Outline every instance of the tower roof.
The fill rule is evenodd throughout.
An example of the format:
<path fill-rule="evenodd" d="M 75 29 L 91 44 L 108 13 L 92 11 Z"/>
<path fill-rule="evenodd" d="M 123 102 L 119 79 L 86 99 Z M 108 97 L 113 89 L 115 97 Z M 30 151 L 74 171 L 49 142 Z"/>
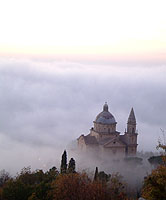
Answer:
<path fill-rule="evenodd" d="M 132 123 L 136 124 L 136 120 L 133 108 L 132 108 L 129 115 L 128 122 L 128 123 Z"/>
<path fill-rule="evenodd" d="M 103 107 L 103 111 L 97 115 L 95 122 L 97 123 L 108 124 L 115 124 L 116 122 L 114 117 L 108 110 L 108 105 L 106 102 Z"/>

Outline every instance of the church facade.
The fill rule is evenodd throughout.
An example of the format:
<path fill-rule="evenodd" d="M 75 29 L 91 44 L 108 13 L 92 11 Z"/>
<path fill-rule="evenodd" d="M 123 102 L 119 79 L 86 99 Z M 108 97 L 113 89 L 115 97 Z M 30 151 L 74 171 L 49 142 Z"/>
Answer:
<path fill-rule="evenodd" d="M 103 156 L 105 155 L 112 156 L 132 156 L 136 155 L 137 151 L 137 137 L 138 133 L 136 131 L 136 120 L 133 108 L 132 108 L 128 118 L 127 125 L 127 131 L 126 129 L 123 135 L 121 135 L 116 129 L 117 122 L 116 121 L 113 115 L 109 112 L 107 103 L 105 103 L 103 107 L 103 111 L 97 115 L 97 116 L 94 122 L 93 121 L 94 125 L 95 126 L 90 129 L 90 133 L 87 135 L 81 135 L 77 140 L 78 147 L 81 151 L 89 153 L 91 152 L 95 152 Z"/>

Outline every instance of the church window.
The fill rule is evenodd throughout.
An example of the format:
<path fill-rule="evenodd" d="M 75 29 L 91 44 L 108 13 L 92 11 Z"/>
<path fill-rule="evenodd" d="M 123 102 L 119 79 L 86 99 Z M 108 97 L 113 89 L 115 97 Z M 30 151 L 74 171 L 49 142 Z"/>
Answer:
<path fill-rule="evenodd" d="M 133 129 L 132 127 L 132 133 L 136 132 L 135 131 L 134 127 Z"/>

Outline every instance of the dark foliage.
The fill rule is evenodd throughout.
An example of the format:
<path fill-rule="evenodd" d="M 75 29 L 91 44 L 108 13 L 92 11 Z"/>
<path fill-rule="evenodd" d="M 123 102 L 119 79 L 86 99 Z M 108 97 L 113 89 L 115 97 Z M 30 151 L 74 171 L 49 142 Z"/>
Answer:
<path fill-rule="evenodd" d="M 9 174 L 9 173 L 4 170 L 0 171 L 0 187 L 1 187 L 11 178 Z"/>
<path fill-rule="evenodd" d="M 66 150 L 65 150 L 62 156 L 61 163 L 61 168 L 60 169 L 62 174 L 67 172 L 67 155 Z"/>
<path fill-rule="evenodd" d="M 155 166 L 164 164 L 163 160 L 163 156 L 153 156 L 148 159 L 148 160 L 150 164 Z"/>
<path fill-rule="evenodd" d="M 120 176 L 116 174 L 114 175 L 107 174 L 103 171 L 98 172 L 98 167 L 95 173 L 94 180 L 92 180 L 85 174 L 76 173 L 75 166 L 75 161 L 72 157 L 70 160 L 67 169 L 67 155 L 65 150 L 62 156 L 61 167 L 60 169 L 61 173 L 59 173 L 56 167 L 51 168 L 46 173 L 41 170 L 31 171 L 30 167 L 24 168 L 21 171 L 15 178 L 11 178 L 7 172 L 3 171 L 0 178 L 1 183 L 0 188 L 0 200 L 93 200 L 126 200 L 125 188 L 121 180 Z"/>
<path fill-rule="evenodd" d="M 51 184 L 53 180 L 55 180 L 59 173 L 56 167 L 51 168 L 50 170 L 45 173 L 41 170 L 36 170 L 35 172 L 31 172 L 30 167 L 29 167 L 22 169 L 20 174 L 18 174 L 16 178 L 11 178 L 3 185 L 1 193 L 1 199 L 4 200 L 26 200 L 31 199 L 48 200 L 52 200 L 48 198 L 48 192 L 51 188 Z"/>
<path fill-rule="evenodd" d="M 145 199 L 152 200 L 165 200 L 166 198 L 166 166 L 161 165 L 156 168 L 158 169 L 153 170 L 151 174 L 145 179 L 143 187 L 142 194 Z"/>
<path fill-rule="evenodd" d="M 75 169 L 75 161 L 72 157 L 69 162 L 68 169 L 68 173 L 75 173 L 76 172 Z"/>
<path fill-rule="evenodd" d="M 98 168 L 97 166 L 95 170 L 94 181 L 96 181 L 98 180 Z"/>

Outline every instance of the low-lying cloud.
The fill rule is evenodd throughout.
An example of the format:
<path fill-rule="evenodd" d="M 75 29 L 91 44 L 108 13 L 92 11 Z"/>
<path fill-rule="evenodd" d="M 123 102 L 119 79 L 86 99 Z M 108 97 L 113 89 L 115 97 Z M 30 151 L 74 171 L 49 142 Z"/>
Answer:
<path fill-rule="evenodd" d="M 3 167 L 10 169 L 10 156 L 15 158 L 14 163 L 20 163 L 18 168 L 27 164 L 26 159 L 31 164 L 31 159 L 36 160 L 33 156 L 33 152 L 46 152 L 43 157 L 47 163 L 51 163 L 47 157 L 53 158 L 51 153 L 56 155 L 56 151 L 61 152 L 71 141 L 76 139 L 82 133 L 88 133 L 96 116 L 102 109 L 103 103 L 107 100 L 110 112 L 114 115 L 117 122 L 117 129 L 123 133 L 131 107 L 134 107 L 137 121 L 139 134 L 138 138 L 139 150 L 148 150 L 155 151 L 155 146 L 160 135 L 161 135 L 160 128 L 166 129 L 165 121 L 166 117 L 165 106 L 166 108 L 166 97 L 165 93 L 166 89 L 166 66 L 139 66 L 114 66 L 68 62 L 66 61 L 51 61 L 16 59 L 7 59 L 1 58 L 0 63 L 0 147 L 3 160 Z M 20 151 L 24 155 L 24 159 L 20 159 Z M 34 167 L 39 166 L 35 163 Z"/>

